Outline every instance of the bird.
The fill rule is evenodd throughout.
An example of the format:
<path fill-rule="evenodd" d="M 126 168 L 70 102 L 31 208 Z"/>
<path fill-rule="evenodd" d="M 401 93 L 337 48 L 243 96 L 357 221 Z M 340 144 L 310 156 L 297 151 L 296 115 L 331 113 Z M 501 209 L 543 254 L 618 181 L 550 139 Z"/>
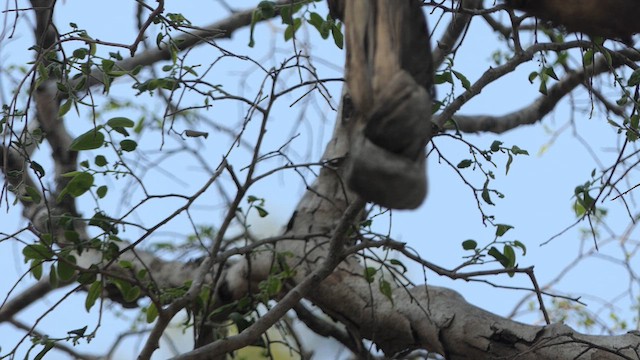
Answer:
<path fill-rule="evenodd" d="M 633 44 L 632 36 L 640 32 L 640 0 L 505 0 L 505 5 L 509 8 L 522 11 L 554 25 L 564 27 L 567 31 L 584 33 L 592 38 L 597 37 L 608 39 L 619 40 L 627 44 Z"/>

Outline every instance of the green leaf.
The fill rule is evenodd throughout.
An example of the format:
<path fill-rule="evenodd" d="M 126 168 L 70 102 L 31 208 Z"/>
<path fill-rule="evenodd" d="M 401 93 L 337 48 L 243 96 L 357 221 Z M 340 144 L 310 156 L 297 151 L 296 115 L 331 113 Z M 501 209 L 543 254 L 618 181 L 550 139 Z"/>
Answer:
<path fill-rule="evenodd" d="M 99 187 L 98 188 L 96 191 L 97 196 L 101 199 L 105 197 L 107 193 L 108 189 L 108 187 L 104 185 L 103 185 Z"/>
<path fill-rule="evenodd" d="M 545 80 L 540 81 L 539 92 L 544 95 L 547 95 L 548 93 L 547 85 Z"/>
<path fill-rule="evenodd" d="M 105 137 L 103 133 L 99 131 L 100 125 L 98 128 L 92 129 L 73 140 L 70 146 L 70 150 L 77 151 L 96 149 L 100 147 L 104 144 Z"/>
<path fill-rule="evenodd" d="M 113 118 L 112 118 L 107 121 L 107 125 L 113 128 L 120 127 L 122 127 L 131 128 L 135 126 L 135 122 L 132 120 L 128 118 L 124 117 L 115 117 Z"/>
<path fill-rule="evenodd" d="M 530 81 L 531 85 L 539 75 L 539 73 L 534 71 L 530 73 L 528 79 Z"/>
<path fill-rule="evenodd" d="M 42 261 L 38 260 L 32 260 L 31 262 L 30 271 L 36 280 L 40 280 L 43 272 Z"/>
<path fill-rule="evenodd" d="M 36 204 L 39 204 L 41 200 L 41 196 L 40 192 L 36 189 L 30 186 L 26 186 L 25 189 L 25 190 L 29 196 L 32 202 Z"/>
<path fill-rule="evenodd" d="M 60 107 L 58 113 L 58 117 L 63 117 L 70 109 L 73 102 L 74 101 L 70 98 L 69 97 Z"/>
<path fill-rule="evenodd" d="M 32 244 L 24 247 L 22 251 L 23 255 L 25 259 L 25 263 L 31 260 L 50 260 L 53 256 L 53 252 L 47 246 L 40 244 Z"/>
<path fill-rule="evenodd" d="M 54 343 L 51 341 L 47 341 L 43 348 L 34 358 L 34 360 L 42 360 L 47 353 L 54 347 Z"/>
<path fill-rule="evenodd" d="M 269 213 L 262 207 L 260 206 L 255 206 L 256 210 L 257 210 L 260 217 L 263 218 L 267 216 L 268 216 Z"/>
<path fill-rule="evenodd" d="M 288 25 L 285 30 L 284 35 L 285 42 L 291 39 L 292 39 L 295 33 L 300 27 L 302 23 L 302 22 L 300 18 L 295 18 L 292 25 Z"/>
<path fill-rule="evenodd" d="M 254 47 L 255 43 L 254 36 L 254 32 L 256 23 L 262 19 L 262 13 L 260 9 L 257 9 L 253 11 L 252 16 L 250 28 L 250 39 L 248 45 L 250 47 Z"/>
<path fill-rule="evenodd" d="M 519 247 L 523 252 L 523 256 L 527 255 L 526 254 L 526 246 L 521 242 L 517 240 L 515 241 L 514 242 L 514 246 Z"/>
<path fill-rule="evenodd" d="M 137 142 L 133 140 L 127 139 L 120 141 L 120 146 L 123 151 L 130 152 L 134 151 L 137 147 Z"/>
<path fill-rule="evenodd" d="M 262 11 L 263 16 L 266 18 L 270 18 L 274 16 L 275 14 L 275 2 L 271 1 L 262 1 L 258 4 L 258 8 Z"/>
<path fill-rule="evenodd" d="M 289 25 L 293 24 L 292 11 L 292 6 L 285 6 L 280 9 L 280 13 L 283 25 L 284 24 Z"/>
<path fill-rule="evenodd" d="M 435 84 L 438 84 L 449 83 L 453 84 L 453 79 L 450 71 L 445 71 L 444 73 L 438 74 L 435 75 L 434 80 Z"/>
<path fill-rule="evenodd" d="M 557 81 L 559 80 L 559 79 L 554 70 L 553 67 L 547 67 L 544 69 L 544 73 L 548 76 L 552 78 Z"/>
<path fill-rule="evenodd" d="M 139 298 L 141 293 L 140 287 L 136 286 L 131 286 L 123 295 L 124 300 L 128 302 L 133 302 Z"/>
<path fill-rule="evenodd" d="M 469 239 L 462 242 L 462 246 L 464 250 L 475 250 L 477 247 L 477 243 L 475 240 Z"/>
<path fill-rule="evenodd" d="M 78 337 L 83 337 L 87 330 L 88 326 L 83 326 L 85 327 L 69 331 L 67 333 L 70 335 Z"/>
<path fill-rule="evenodd" d="M 393 303 L 392 290 L 391 286 L 389 282 L 382 278 L 381 277 L 379 284 L 379 288 L 380 292 L 384 295 Z"/>
<path fill-rule="evenodd" d="M 83 59 L 89 54 L 89 50 L 85 48 L 78 48 L 73 51 L 73 56 L 79 59 Z"/>
<path fill-rule="evenodd" d="M 484 185 L 483 188 L 481 196 L 484 201 L 488 204 L 491 205 L 495 205 L 492 201 L 490 197 L 490 193 L 488 188 L 489 180 L 486 180 Z"/>
<path fill-rule="evenodd" d="M 86 285 L 94 283 L 96 281 L 97 277 L 95 272 L 81 272 L 77 278 L 77 282 L 80 284 Z"/>
<path fill-rule="evenodd" d="M 639 84 L 640 84 L 640 68 L 634 70 L 632 74 L 630 76 L 628 80 L 628 86 L 635 86 Z"/>
<path fill-rule="evenodd" d="M 374 280 L 375 275 L 377 271 L 375 268 L 371 267 L 366 267 L 364 273 L 365 280 L 369 283 L 372 283 Z"/>
<path fill-rule="evenodd" d="M 496 140 L 491 144 L 490 149 L 493 152 L 498 152 L 500 150 L 500 146 L 504 143 Z"/>
<path fill-rule="evenodd" d="M 518 146 L 514 145 L 513 145 L 511 149 L 511 152 L 515 155 L 529 155 L 528 151 L 520 148 Z"/>
<path fill-rule="evenodd" d="M 496 248 L 495 247 L 491 247 L 491 248 L 488 252 L 488 254 L 496 259 L 503 267 L 507 268 L 510 262 L 511 261 Z"/>
<path fill-rule="evenodd" d="M 510 245 L 505 244 L 503 250 L 504 257 L 505 256 L 508 260 L 508 264 L 504 267 L 507 268 L 512 268 L 515 266 L 516 262 L 516 255 L 513 249 Z"/>
<path fill-rule="evenodd" d="M 334 24 L 331 29 L 332 35 L 333 36 L 335 45 L 340 49 L 343 49 L 344 45 L 344 36 L 339 26 Z"/>
<path fill-rule="evenodd" d="M 407 271 L 407 269 L 405 265 L 400 261 L 396 259 L 391 259 L 390 262 L 393 265 L 398 266 L 402 268 L 402 273 L 406 273 Z"/>
<path fill-rule="evenodd" d="M 457 164 L 457 168 L 461 168 L 460 169 L 469 167 L 470 166 L 474 163 L 472 162 L 474 161 L 467 159 L 460 161 L 458 165 Z"/>
<path fill-rule="evenodd" d="M 461 73 L 454 70 L 452 70 L 452 71 L 456 78 L 461 81 L 461 83 L 465 90 L 469 90 L 471 86 L 471 84 L 469 80 Z"/>
<path fill-rule="evenodd" d="M 67 184 L 58 197 L 58 202 L 60 202 L 64 196 L 68 194 L 73 197 L 78 197 L 88 191 L 92 186 L 94 182 L 94 177 L 92 174 L 84 172 L 75 172 L 74 176 Z"/>
<path fill-rule="evenodd" d="M 100 296 L 102 291 L 102 285 L 100 281 L 94 281 L 89 288 L 86 299 L 85 300 L 85 308 L 88 313 L 92 307 Z"/>
<path fill-rule="evenodd" d="M 108 164 L 106 157 L 102 155 L 97 155 L 94 160 L 95 165 L 101 167 L 102 167 Z"/>
<path fill-rule="evenodd" d="M 75 258 L 72 256 L 68 256 L 64 258 L 67 261 L 58 261 L 57 268 L 58 277 L 63 281 L 68 281 L 74 276 L 76 271 L 74 266 L 75 262 Z"/>
<path fill-rule="evenodd" d="M 309 19 L 308 22 L 313 26 L 320 32 L 322 32 L 321 29 L 322 25 L 326 22 L 325 21 L 319 14 L 315 12 L 311 12 L 309 15 Z"/>
<path fill-rule="evenodd" d="M 513 157 L 510 152 L 510 154 L 508 154 L 508 158 L 505 169 L 505 175 L 508 175 L 508 173 L 510 169 L 511 165 L 513 161 Z"/>
<path fill-rule="evenodd" d="M 593 49 L 587 49 L 584 54 L 583 57 L 583 66 L 588 66 L 592 64 L 594 59 L 594 53 Z"/>
<path fill-rule="evenodd" d="M 31 161 L 30 164 L 30 168 L 33 169 L 37 176 L 40 178 L 44 177 L 45 173 L 45 171 L 43 167 L 38 163 L 34 161 Z"/>
<path fill-rule="evenodd" d="M 509 225 L 501 224 L 497 224 L 496 227 L 496 237 L 500 237 L 504 235 L 507 231 L 513 228 L 513 226 Z"/>
<path fill-rule="evenodd" d="M 270 276 L 266 281 L 266 285 L 265 289 L 269 297 L 272 297 L 280 293 L 282 289 L 282 282 L 278 277 L 274 276 Z"/>

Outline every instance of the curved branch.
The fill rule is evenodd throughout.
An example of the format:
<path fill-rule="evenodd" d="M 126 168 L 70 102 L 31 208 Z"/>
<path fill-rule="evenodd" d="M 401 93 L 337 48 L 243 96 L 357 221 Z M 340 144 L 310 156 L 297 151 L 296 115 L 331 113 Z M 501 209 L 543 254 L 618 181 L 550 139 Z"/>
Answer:
<path fill-rule="evenodd" d="M 599 58 L 594 64 L 579 71 L 568 74 L 548 90 L 548 94 L 541 96 L 528 106 L 501 116 L 483 115 L 468 116 L 464 115 L 456 115 L 452 116 L 458 130 L 469 133 L 482 132 L 502 133 L 520 126 L 533 124 L 537 122 L 554 109 L 557 104 L 570 92 L 590 78 L 610 71 L 615 68 L 625 65 L 630 61 L 640 61 L 640 54 L 636 51 L 629 49 L 611 53 L 613 59 L 610 65 L 604 57 Z M 445 120 L 441 115 L 438 121 Z"/>

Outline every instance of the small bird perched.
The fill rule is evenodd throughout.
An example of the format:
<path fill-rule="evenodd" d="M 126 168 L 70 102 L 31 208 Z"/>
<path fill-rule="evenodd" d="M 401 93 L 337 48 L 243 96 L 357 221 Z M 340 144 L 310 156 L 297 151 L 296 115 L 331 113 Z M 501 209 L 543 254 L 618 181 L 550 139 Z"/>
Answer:
<path fill-rule="evenodd" d="M 632 44 L 632 35 L 640 32 L 640 0 L 504 0 L 507 7 L 523 11 L 540 19 L 551 22 L 555 26 L 564 26 L 567 31 L 584 33 L 592 37 L 600 37 L 620 40 L 627 44 Z"/>

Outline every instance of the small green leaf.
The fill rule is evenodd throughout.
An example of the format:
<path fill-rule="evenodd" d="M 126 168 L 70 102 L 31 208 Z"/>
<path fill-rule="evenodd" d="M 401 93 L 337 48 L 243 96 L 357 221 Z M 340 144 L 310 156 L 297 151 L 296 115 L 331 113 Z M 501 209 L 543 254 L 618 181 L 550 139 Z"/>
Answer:
<path fill-rule="evenodd" d="M 140 297 L 141 291 L 139 287 L 137 286 L 131 286 L 123 295 L 124 300 L 128 302 L 132 302 L 136 300 Z"/>
<path fill-rule="evenodd" d="M 77 151 L 96 149 L 100 147 L 104 144 L 105 137 L 103 133 L 99 131 L 100 126 L 96 128 L 92 129 L 73 140 L 70 146 L 70 150 Z"/>
<path fill-rule="evenodd" d="M 475 240 L 469 239 L 462 242 L 462 246 L 464 250 L 475 250 L 477 247 L 477 243 Z"/>
<path fill-rule="evenodd" d="M 43 272 L 42 261 L 38 260 L 32 260 L 31 263 L 30 271 L 36 280 L 40 280 Z"/>
<path fill-rule="evenodd" d="M 490 197 L 490 193 L 488 188 L 489 180 L 486 180 L 481 194 L 482 199 L 488 204 L 491 205 L 495 205 L 492 201 Z"/>
<path fill-rule="evenodd" d="M 510 262 L 511 261 L 496 248 L 495 247 L 491 247 L 491 248 L 488 252 L 488 254 L 496 259 L 503 267 L 507 268 Z"/>
<path fill-rule="evenodd" d="M 526 246 L 521 242 L 517 240 L 515 241 L 514 242 L 514 246 L 519 247 L 523 252 L 523 256 L 527 255 L 526 254 Z"/>
<path fill-rule="evenodd" d="M 26 186 L 25 189 L 25 190 L 29 196 L 32 202 L 36 204 L 39 204 L 41 200 L 41 196 L 40 192 L 36 189 L 30 186 Z"/>
<path fill-rule="evenodd" d="M 127 139 L 120 141 L 120 146 L 123 151 L 130 152 L 134 151 L 137 147 L 137 142 L 133 140 Z"/>
<path fill-rule="evenodd" d="M 458 165 L 457 164 L 457 168 L 461 168 L 459 169 L 470 167 L 473 163 L 473 161 L 469 159 L 465 159 L 465 160 L 460 161 Z"/>
<path fill-rule="evenodd" d="M 628 86 L 635 86 L 639 84 L 640 84 L 640 68 L 634 70 L 632 74 L 630 76 L 628 80 Z"/>
<path fill-rule="evenodd" d="M 511 149 L 511 152 L 515 155 L 529 155 L 528 151 L 520 148 L 518 146 L 514 145 L 513 145 Z"/>
<path fill-rule="evenodd" d="M 111 127 L 111 128 L 122 127 L 131 128 L 135 126 L 135 125 L 134 121 L 128 118 L 124 117 L 115 117 L 113 118 L 112 118 L 107 121 L 107 125 Z"/>
<path fill-rule="evenodd" d="M 469 90 L 471 86 L 471 84 L 469 80 L 461 73 L 454 70 L 452 70 L 453 73 L 457 79 L 461 81 L 461 83 L 465 90 Z"/>
<path fill-rule="evenodd" d="M 64 196 L 68 194 L 73 197 L 79 197 L 90 189 L 93 185 L 94 181 L 94 177 L 92 174 L 84 172 L 77 172 L 74 176 L 67 184 L 58 197 L 57 201 L 61 201 Z"/>
<path fill-rule="evenodd" d="M 398 266 L 402 268 L 402 273 L 406 273 L 407 271 L 407 269 L 405 265 L 400 261 L 396 259 L 391 259 L 390 262 L 393 265 Z"/>
<path fill-rule="evenodd" d="M 272 297 L 280 293 L 282 289 L 282 282 L 279 278 L 275 276 L 270 276 L 266 281 L 266 287 L 265 289 L 269 297 Z"/>
<path fill-rule="evenodd" d="M 371 267 L 366 267 L 365 270 L 364 275 L 365 279 L 368 283 L 372 283 L 374 280 L 375 275 L 377 271 L 375 268 Z"/>
<path fill-rule="evenodd" d="M 333 36 L 335 45 L 340 49 L 343 49 L 344 45 L 344 36 L 339 26 L 334 24 L 331 29 L 332 35 Z"/>
<path fill-rule="evenodd" d="M 44 347 L 34 358 L 34 360 L 42 360 L 47 353 L 54 347 L 54 345 L 53 341 L 47 341 L 44 346 Z"/>
<path fill-rule="evenodd" d="M 268 216 L 269 213 L 263 208 L 260 206 L 255 206 L 256 210 L 257 210 L 260 217 L 263 218 L 267 216 Z"/>
<path fill-rule="evenodd" d="M 438 74 L 435 75 L 434 80 L 435 84 L 438 84 L 449 83 L 453 84 L 453 80 L 452 75 L 450 71 L 445 71 L 444 73 Z"/>
<path fill-rule="evenodd" d="M 290 25 L 293 23 L 292 12 L 292 7 L 290 6 L 283 6 L 280 10 L 281 19 L 283 24 Z"/>
<path fill-rule="evenodd" d="M 392 290 L 391 286 L 389 282 L 382 278 L 381 277 L 379 284 L 379 288 L 381 293 L 384 295 L 393 303 Z"/>
<path fill-rule="evenodd" d="M 100 296 L 102 291 L 102 285 L 100 281 L 94 281 L 89 288 L 86 299 L 85 300 L 85 308 L 88 313 L 92 307 Z"/>
<path fill-rule="evenodd" d="M 33 169 L 37 176 L 40 178 L 44 177 L 45 173 L 45 171 L 43 167 L 38 163 L 34 161 L 31 161 L 30 164 L 30 168 Z"/>
<path fill-rule="evenodd" d="M 106 157 L 102 155 L 97 155 L 94 160 L 95 165 L 101 167 L 106 166 L 108 163 Z"/>
<path fill-rule="evenodd" d="M 78 337 L 83 337 L 87 330 L 88 326 L 84 326 L 83 328 L 73 330 L 66 332 L 70 335 Z"/>
<path fill-rule="evenodd" d="M 505 244 L 503 250 L 503 252 L 504 256 L 508 259 L 508 262 L 505 268 L 512 268 L 515 266 L 516 262 L 516 255 L 513 249 L 510 245 Z"/>
<path fill-rule="evenodd" d="M 500 150 L 500 146 L 504 143 L 496 140 L 491 144 L 490 149 L 493 152 L 498 152 Z"/>
<path fill-rule="evenodd" d="M 505 175 L 508 175 L 508 173 L 510 169 L 511 165 L 513 161 L 513 157 L 510 152 L 508 155 L 508 159 L 505 168 Z"/>
<path fill-rule="evenodd" d="M 60 280 L 64 281 L 68 281 L 74 276 L 76 271 L 74 266 L 75 262 L 75 258 L 71 256 L 67 256 L 65 260 L 58 261 L 57 268 L 58 266 L 58 276 Z"/>
<path fill-rule="evenodd" d="M 583 66 L 588 66 L 592 64 L 594 59 L 594 53 L 593 49 L 587 49 L 584 54 L 583 57 Z"/>
<path fill-rule="evenodd" d="M 284 35 L 285 42 L 291 39 L 292 39 L 295 33 L 300 27 L 302 23 L 302 22 L 300 18 L 295 18 L 292 25 L 288 25 L 285 30 Z"/>
<path fill-rule="evenodd" d="M 258 8 L 262 11 L 263 16 L 266 18 L 270 18 L 274 16 L 275 14 L 275 2 L 271 1 L 262 1 L 258 4 Z"/>
<path fill-rule="evenodd" d="M 544 73 L 548 76 L 557 81 L 559 80 L 559 79 L 554 70 L 553 67 L 547 67 L 544 69 Z"/>
<path fill-rule="evenodd" d="M 496 227 L 496 237 L 500 237 L 504 235 L 507 231 L 513 228 L 513 226 L 509 225 L 501 224 L 497 224 Z"/>
<path fill-rule="evenodd" d="M 101 199 L 105 197 L 107 193 L 108 189 L 108 187 L 104 185 L 103 185 L 99 187 L 98 188 L 96 191 L 97 196 Z"/>
<path fill-rule="evenodd" d="M 31 244 L 24 247 L 22 252 L 25 259 L 25 263 L 31 260 L 48 260 L 53 257 L 53 253 L 47 246 L 40 244 Z"/>
<path fill-rule="evenodd" d="M 74 101 L 70 98 L 69 97 L 60 107 L 58 113 L 58 117 L 63 117 L 70 109 L 73 102 Z"/>

